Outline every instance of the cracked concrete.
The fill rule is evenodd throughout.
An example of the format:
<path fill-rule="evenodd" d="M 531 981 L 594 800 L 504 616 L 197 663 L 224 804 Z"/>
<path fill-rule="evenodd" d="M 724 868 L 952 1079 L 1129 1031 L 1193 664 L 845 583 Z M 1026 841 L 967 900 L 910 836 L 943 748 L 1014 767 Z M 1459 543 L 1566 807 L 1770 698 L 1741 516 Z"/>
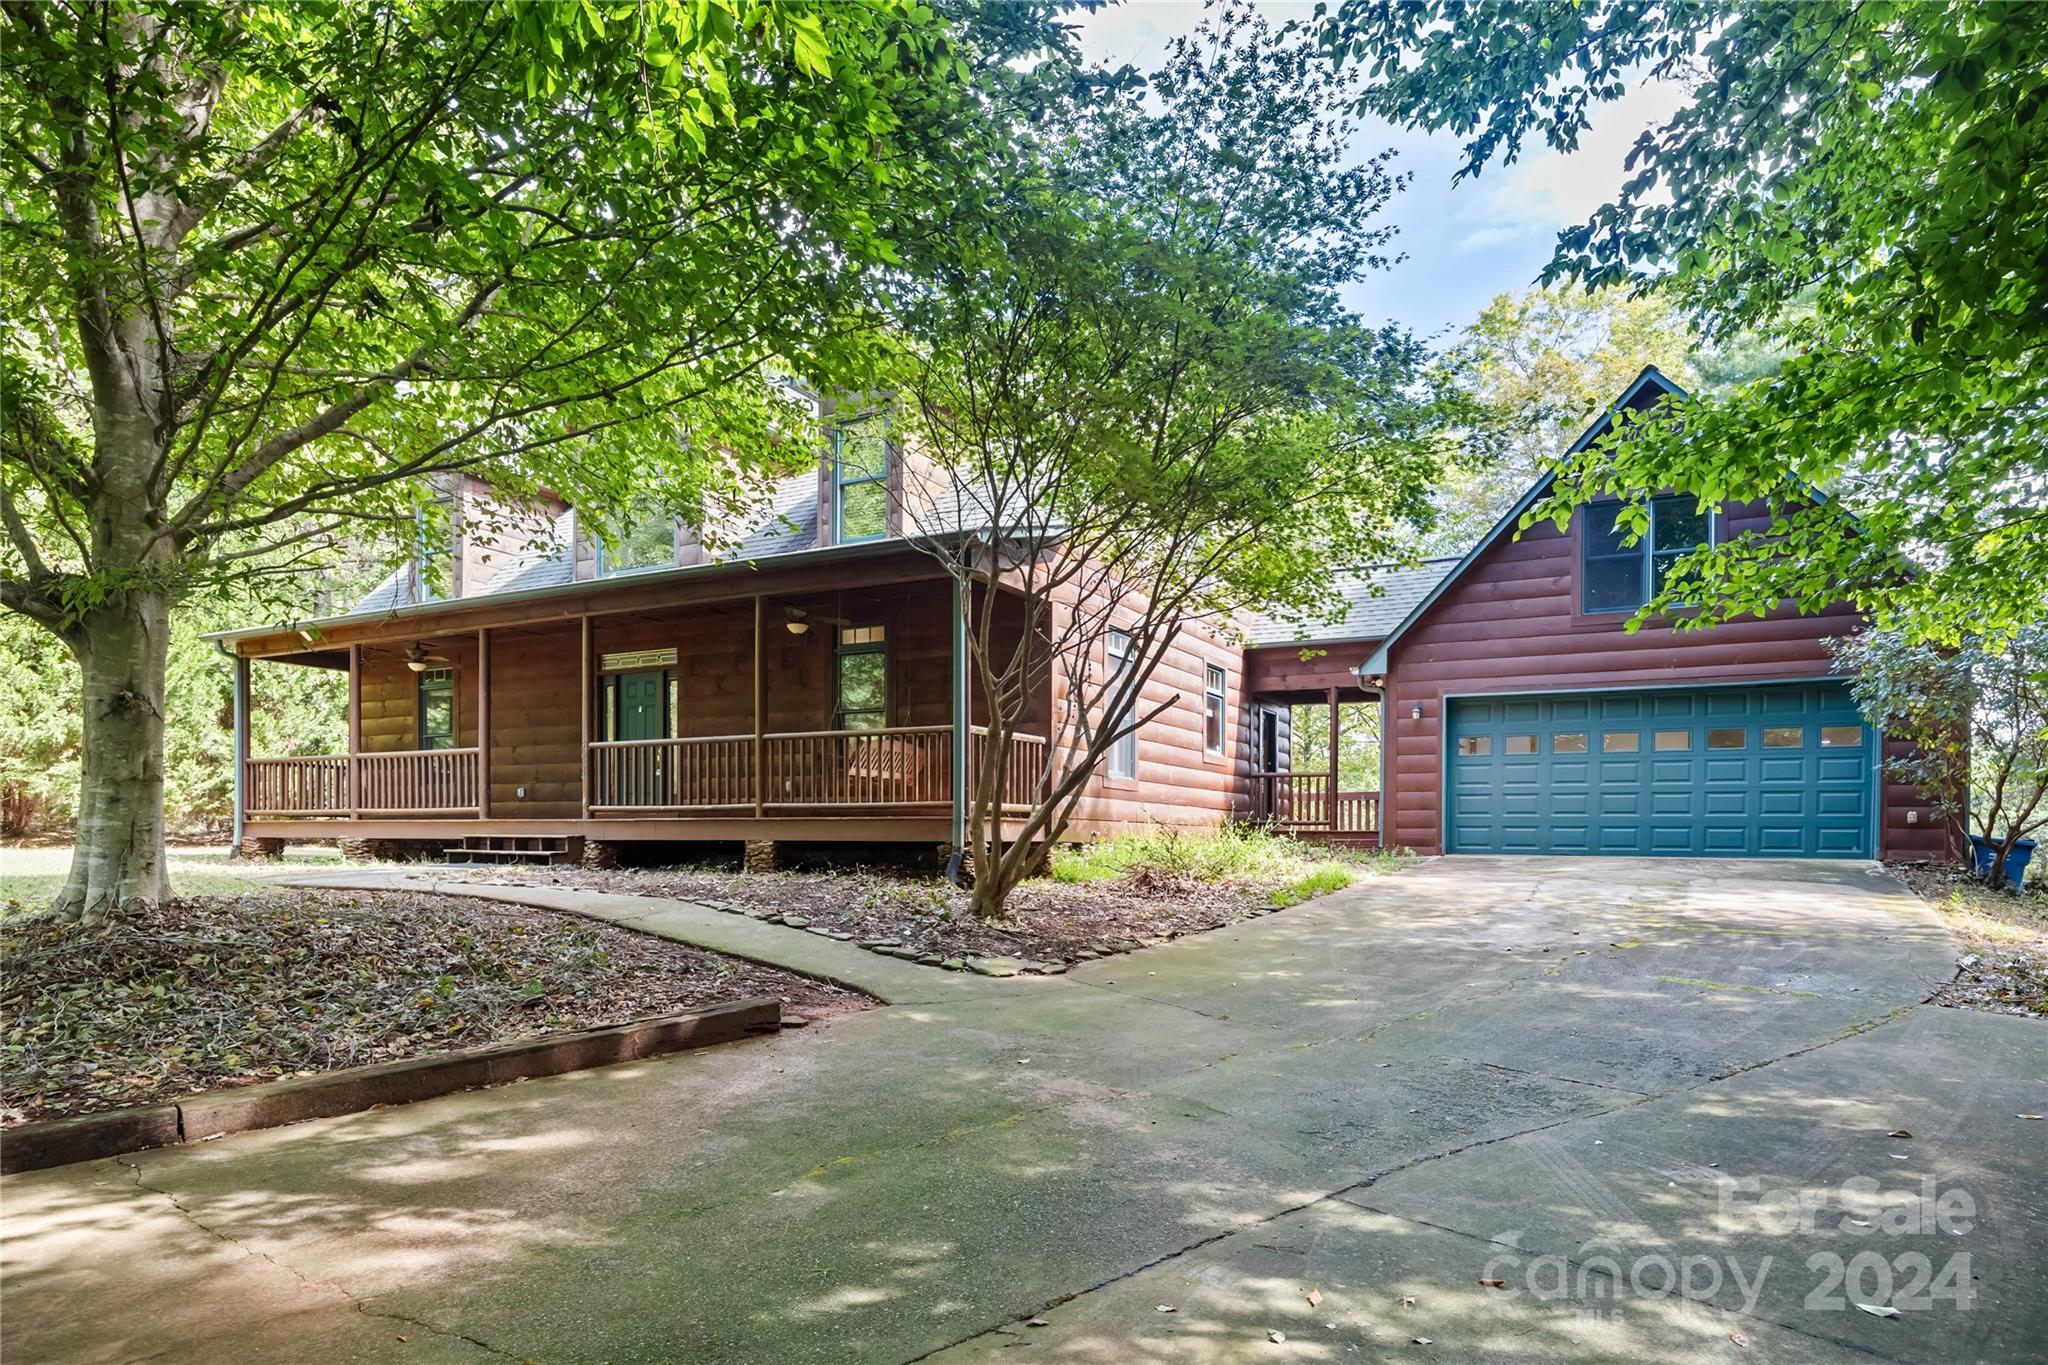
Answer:
<path fill-rule="evenodd" d="M 1893 881 L 1860 865 L 1464 859 L 1424 865 L 1305 907 L 1037 982 L 966 980 L 702 908 L 574 893 L 579 910 L 749 955 L 815 952 L 820 970 L 876 966 L 892 1006 L 792 1035 L 5 1180 L 4 1352 L 19 1360 L 1032 1361 L 1451 1359 L 2020 1360 L 2048 1330 L 2040 1300 L 2048 1126 L 2011 1117 L 2047 1108 L 2048 1032 L 2035 1022 L 1920 1007 L 1954 955 L 1937 922 Z M 1968 1250 L 1967 1310 L 1940 1304 L 1890 1320 L 1813 1302 L 1809 1259 L 1873 1249 L 1943 1263 Z M 1968 1231 L 1851 1232 L 1886 1215 L 1884 1188 L 1924 1176 L 1975 1201 Z M 1719 1282 L 1661 1294 L 1629 1277 L 1661 1256 L 1687 1272 L 1712 1257 Z M 1777 1228 L 1759 1210 L 1809 1188 L 1831 1193 L 1818 1220 Z M 1529 1277 L 1553 1266 L 1578 1293 L 1539 1294 Z"/>

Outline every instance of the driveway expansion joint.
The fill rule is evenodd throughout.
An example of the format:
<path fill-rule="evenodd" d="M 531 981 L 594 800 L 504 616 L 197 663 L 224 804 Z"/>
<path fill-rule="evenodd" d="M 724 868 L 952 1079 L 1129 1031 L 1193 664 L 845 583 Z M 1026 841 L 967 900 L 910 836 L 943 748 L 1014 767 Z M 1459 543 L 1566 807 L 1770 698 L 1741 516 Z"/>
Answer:
<path fill-rule="evenodd" d="M 145 1181 L 141 1163 L 117 1155 L 109 1159 L 115 1164 L 130 1171 L 135 1187 L 163 1198 L 182 1219 L 197 1230 L 251 1258 L 260 1260 L 288 1274 L 310 1288 L 332 1292 L 345 1301 L 353 1310 L 362 1315 L 406 1324 L 439 1336 L 465 1342 L 493 1355 L 512 1360 L 522 1360 L 527 1358 L 470 1335 L 441 1327 L 421 1318 L 371 1307 L 369 1302 L 337 1282 L 315 1278 L 266 1251 L 257 1248 L 203 1220 L 172 1190 Z M 158 1352 L 148 1359 L 162 1356 L 165 1352 Z"/>

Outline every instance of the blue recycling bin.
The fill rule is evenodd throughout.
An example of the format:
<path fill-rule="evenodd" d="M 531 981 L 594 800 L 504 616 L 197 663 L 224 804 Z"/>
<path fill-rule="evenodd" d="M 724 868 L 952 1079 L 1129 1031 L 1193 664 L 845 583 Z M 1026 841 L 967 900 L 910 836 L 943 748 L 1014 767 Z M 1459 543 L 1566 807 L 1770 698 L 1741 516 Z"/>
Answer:
<path fill-rule="evenodd" d="M 2035 839 L 2024 838 L 2015 842 L 2004 862 L 2004 884 L 2017 892 L 2021 887 L 2035 847 Z M 1969 837 L 1973 852 L 1975 871 L 1980 879 L 1988 876 L 1998 849 L 1998 844 L 1972 833 Z"/>

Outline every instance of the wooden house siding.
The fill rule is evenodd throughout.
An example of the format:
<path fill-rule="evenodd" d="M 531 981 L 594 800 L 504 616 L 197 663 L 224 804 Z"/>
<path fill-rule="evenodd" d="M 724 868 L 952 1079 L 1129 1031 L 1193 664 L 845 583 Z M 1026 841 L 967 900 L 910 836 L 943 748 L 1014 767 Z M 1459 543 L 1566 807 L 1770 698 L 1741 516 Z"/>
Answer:
<path fill-rule="evenodd" d="M 1089 837 L 1161 827 L 1186 830 L 1213 829 L 1246 810 L 1254 753 L 1241 649 L 1203 628 L 1185 629 L 1142 688 L 1136 712 L 1141 716 L 1164 703 L 1172 704 L 1137 731 L 1135 777 L 1111 778 L 1104 763 L 1091 775 L 1075 808 L 1070 836 Z M 1224 669 L 1226 708 L 1223 753 L 1211 755 L 1204 747 L 1204 698 L 1209 665 Z M 1052 704 L 1055 717 L 1066 704 L 1064 684 L 1056 679 Z M 1105 667 L 1099 644 L 1093 668 Z"/>
<path fill-rule="evenodd" d="M 1625 629 L 1628 612 L 1588 616 L 1579 611 L 1580 518 L 1567 533 L 1544 522 L 1517 537 L 1507 533 L 1483 550 L 1391 647 L 1388 654 L 1385 801 L 1388 840 L 1429 854 L 1442 851 L 1445 697 L 1486 693 L 1545 692 L 1835 678 L 1824 640 L 1860 629 L 1859 617 L 1846 605 L 1803 617 L 1789 611 L 1691 631 L 1654 623 L 1631 635 Z M 1944 842 L 1926 803 L 1889 781 L 1881 790 L 1883 856 L 1926 857 Z M 1769 524 L 1761 504 L 1728 504 L 1720 510 L 1724 537 Z"/>

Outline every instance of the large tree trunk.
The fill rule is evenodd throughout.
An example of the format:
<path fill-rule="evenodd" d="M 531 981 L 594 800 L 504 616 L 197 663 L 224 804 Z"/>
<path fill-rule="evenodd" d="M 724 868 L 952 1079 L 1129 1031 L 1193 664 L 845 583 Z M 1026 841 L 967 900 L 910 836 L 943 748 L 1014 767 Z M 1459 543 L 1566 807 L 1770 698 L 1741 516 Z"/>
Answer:
<path fill-rule="evenodd" d="M 164 824 L 164 695 L 169 636 L 169 601 L 160 594 L 132 591 L 119 594 L 86 615 L 70 635 L 83 672 L 83 744 L 76 847 L 68 880 L 51 910 L 61 918 L 95 925 L 113 912 L 160 904 L 168 895 Z"/>

